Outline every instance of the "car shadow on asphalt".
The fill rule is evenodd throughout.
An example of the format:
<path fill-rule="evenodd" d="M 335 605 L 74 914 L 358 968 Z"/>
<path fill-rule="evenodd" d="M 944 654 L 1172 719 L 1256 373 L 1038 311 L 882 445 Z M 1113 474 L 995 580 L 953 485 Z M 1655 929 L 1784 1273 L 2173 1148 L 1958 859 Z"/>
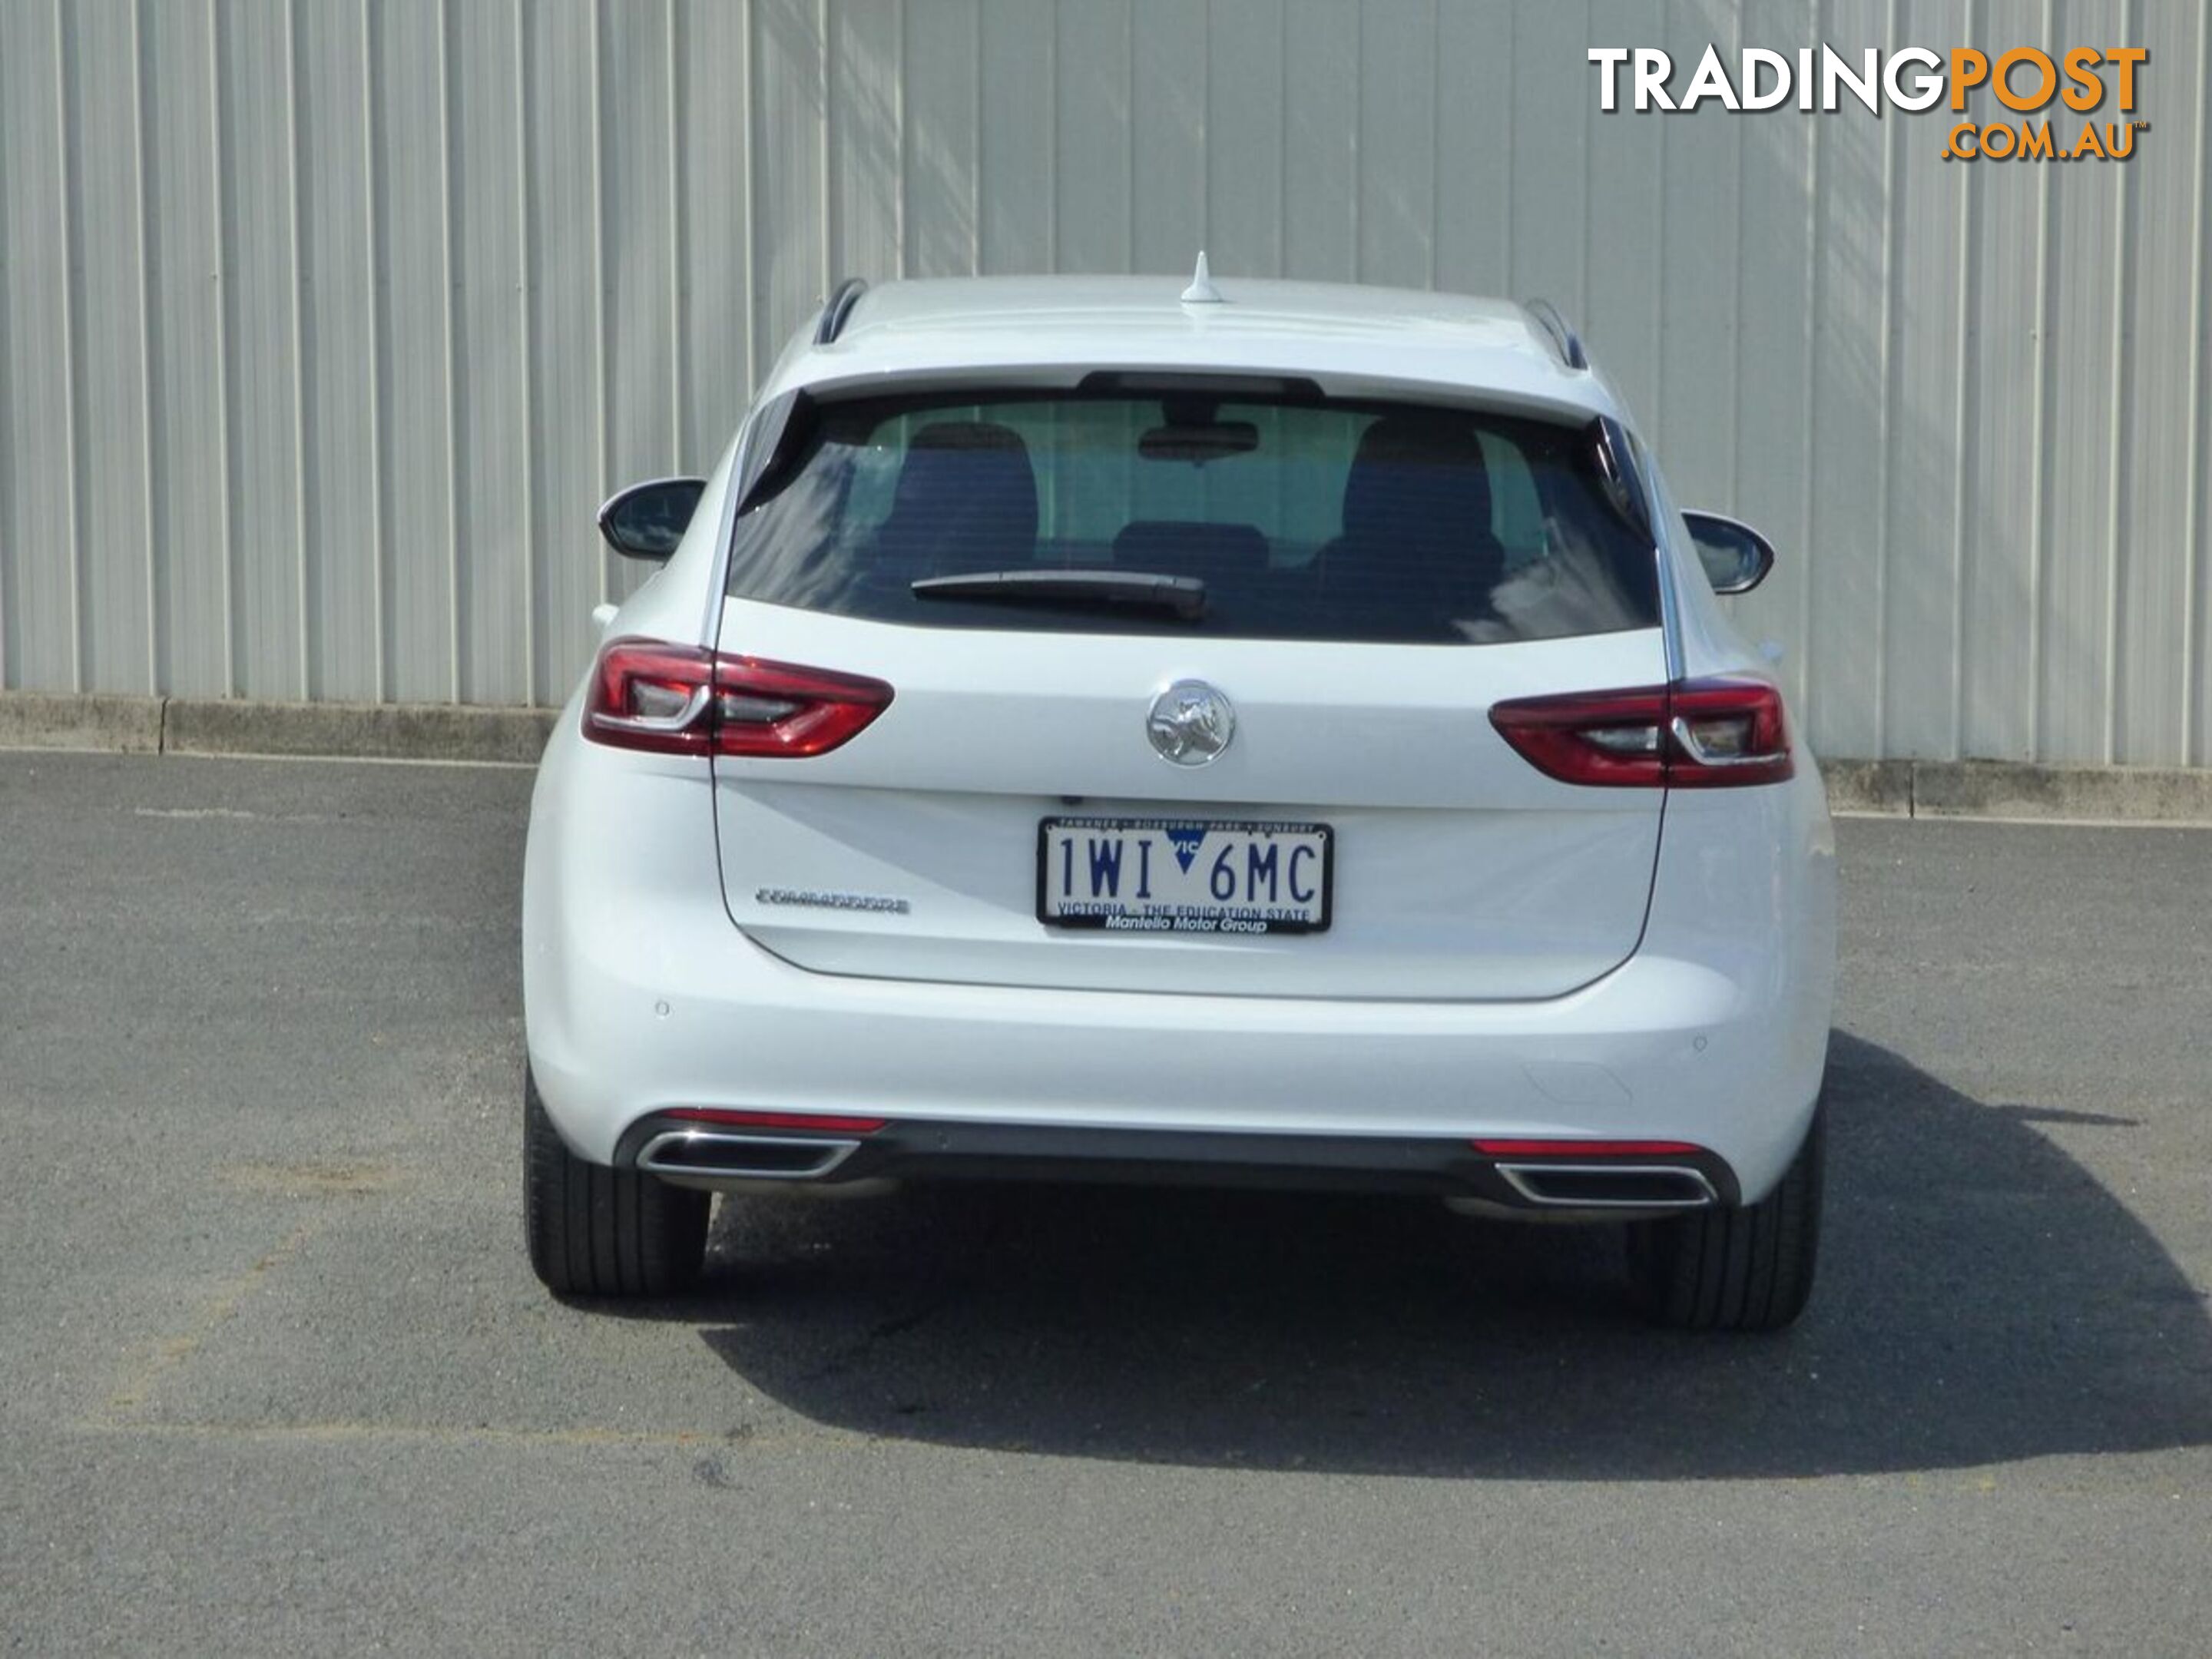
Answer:
<path fill-rule="evenodd" d="M 1504 1478 L 1739 1478 L 1936 1468 L 2049 1455 L 2151 1449 L 2212 1440 L 2212 1328 L 2203 1298 L 2131 1212 L 2033 1125 L 2045 1112 L 1969 1100 L 1883 1048 L 1838 1032 L 1832 1051 L 1830 1211 L 1814 1304 L 1795 1330 L 1772 1337 L 1691 1336 L 1646 1328 L 1622 1305 L 1614 1231 L 1472 1224 L 1428 1201 L 1115 1188 L 931 1188 L 880 1200 L 726 1206 L 718 1211 L 706 1285 L 656 1315 L 697 1323 L 702 1340 L 746 1382 L 810 1419 L 860 1433 L 954 1445 L 1183 1464 Z M 2129 1133 L 2116 1118 L 2090 1131 Z"/>

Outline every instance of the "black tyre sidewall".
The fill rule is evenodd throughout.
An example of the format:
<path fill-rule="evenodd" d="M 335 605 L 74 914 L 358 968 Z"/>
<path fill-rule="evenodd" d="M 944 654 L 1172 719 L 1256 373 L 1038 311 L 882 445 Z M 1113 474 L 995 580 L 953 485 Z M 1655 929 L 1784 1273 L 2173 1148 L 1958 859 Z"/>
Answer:
<path fill-rule="evenodd" d="M 1825 1181 L 1826 1109 L 1817 1107 L 1800 1148 L 1773 1191 L 1756 1204 L 1631 1224 L 1626 1236 L 1631 1293 L 1647 1316 L 1662 1326 L 1692 1330 L 1769 1331 L 1783 1328 L 1798 1318 L 1808 1301 L 1816 1269 Z"/>
<path fill-rule="evenodd" d="M 657 1297 L 679 1291 L 695 1279 L 702 1267 L 711 1197 L 707 1193 L 672 1187 L 649 1175 L 592 1164 L 574 1155 L 562 1139 L 544 1107 L 532 1076 L 526 1071 L 523 1113 L 524 1219 L 529 1259 L 539 1279 L 558 1296 L 587 1297 Z"/>

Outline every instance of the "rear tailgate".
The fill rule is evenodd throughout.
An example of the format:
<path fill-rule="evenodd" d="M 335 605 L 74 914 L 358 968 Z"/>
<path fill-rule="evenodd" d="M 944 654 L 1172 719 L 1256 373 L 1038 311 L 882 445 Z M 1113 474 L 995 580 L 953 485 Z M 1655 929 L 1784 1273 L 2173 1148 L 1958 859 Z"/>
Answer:
<path fill-rule="evenodd" d="M 1494 701 L 1663 681 L 1659 629 L 1466 647 L 917 629 L 732 599 L 723 617 L 722 649 L 880 679 L 894 688 L 892 705 L 848 744 L 810 760 L 716 758 L 717 825 L 725 901 L 732 922 L 768 951 L 820 973 L 995 985 L 1328 998 L 1484 1000 L 1553 997 L 1598 977 L 1632 953 L 1643 927 L 1659 842 L 1662 791 L 1583 788 L 1547 779 L 1506 745 L 1486 717 Z M 1128 896 L 1140 842 L 1212 857 L 1235 824 L 1326 825 L 1332 871 L 1326 929 L 1260 934 L 1127 932 L 1052 926 L 1040 920 L 1042 824 L 1079 819 L 1072 879 L 1102 899 Z M 1146 725 L 1157 694 L 1184 678 L 1205 681 L 1234 705 L 1235 738 L 1210 765 L 1180 768 L 1154 752 Z"/>

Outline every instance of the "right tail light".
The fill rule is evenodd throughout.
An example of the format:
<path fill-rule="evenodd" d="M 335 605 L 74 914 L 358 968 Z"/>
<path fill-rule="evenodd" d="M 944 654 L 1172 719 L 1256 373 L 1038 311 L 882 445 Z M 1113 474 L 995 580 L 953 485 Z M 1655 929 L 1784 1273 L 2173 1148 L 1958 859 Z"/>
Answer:
<path fill-rule="evenodd" d="M 1491 723 L 1516 750 L 1545 775 L 1578 786 L 1700 789 L 1780 782 L 1794 775 L 1794 765 L 1780 691 L 1768 681 L 1747 678 L 1715 677 L 1660 686 L 1510 700 L 1492 706 Z"/>

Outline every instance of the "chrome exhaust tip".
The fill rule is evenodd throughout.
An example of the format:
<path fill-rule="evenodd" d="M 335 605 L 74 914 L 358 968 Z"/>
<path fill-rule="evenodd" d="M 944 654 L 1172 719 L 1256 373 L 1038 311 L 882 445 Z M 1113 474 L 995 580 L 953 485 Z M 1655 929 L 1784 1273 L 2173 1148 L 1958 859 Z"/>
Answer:
<path fill-rule="evenodd" d="M 711 1184 L 723 1181 L 812 1182 L 828 1176 L 860 1148 L 859 1139 L 787 1135 L 757 1135 L 689 1127 L 655 1133 L 638 1152 L 636 1168 L 678 1184 Z"/>
<path fill-rule="evenodd" d="M 1496 1166 L 1499 1175 L 1528 1205 L 1549 1209 L 1665 1211 L 1709 1208 L 1721 1201 L 1706 1174 L 1693 1166 L 1677 1164 L 1500 1164 Z"/>

